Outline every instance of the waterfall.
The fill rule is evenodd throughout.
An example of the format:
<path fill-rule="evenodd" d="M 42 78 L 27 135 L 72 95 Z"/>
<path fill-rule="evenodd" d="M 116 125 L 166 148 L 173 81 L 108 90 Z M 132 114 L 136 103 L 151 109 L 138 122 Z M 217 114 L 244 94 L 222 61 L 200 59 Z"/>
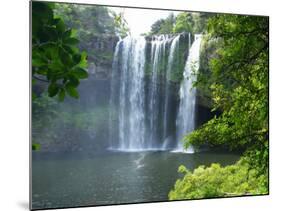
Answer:
<path fill-rule="evenodd" d="M 146 38 L 142 36 L 136 37 L 129 36 L 119 40 L 115 48 L 114 56 L 112 66 L 111 91 L 110 96 L 109 129 L 110 149 L 116 150 L 127 151 L 158 150 L 169 150 L 175 148 L 182 151 L 182 147 L 178 141 L 187 133 L 194 129 L 194 121 L 195 91 L 192 87 L 192 82 L 196 79 L 191 73 L 194 62 L 198 61 L 200 41 L 201 37 L 197 36 L 191 47 L 191 34 L 184 38 L 189 40 L 184 43 L 189 49 L 189 55 L 186 61 L 180 51 L 180 39 L 182 35 L 173 36 L 171 35 L 162 35 Z M 173 71 L 184 71 L 184 77 L 180 89 L 180 103 L 176 100 L 176 96 L 170 87 L 175 87 L 171 85 L 171 80 Z M 179 67 L 179 61 L 182 66 L 185 66 L 184 70 L 174 69 Z M 195 65 L 195 71 L 199 68 Z M 178 109 L 178 115 L 175 114 Z"/>
<path fill-rule="evenodd" d="M 169 82 L 171 75 L 172 67 L 174 59 L 175 53 L 178 50 L 179 46 L 180 34 L 173 39 L 171 44 L 169 53 L 168 60 L 166 75 L 165 92 L 164 108 L 163 131 L 163 138 L 164 140 L 162 148 L 165 149 L 166 149 L 169 144 L 169 140 L 167 136 L 168 134 L 167 128 L 170 121 L 169 118 L 170 105 L 169 104 Z"/>
<path fill-rule="evenodd" d="M 120 37 L 119 40 L 116 45 L 114 54 L 113 59 L 112 68 L 112 72 L 110 84 L 110 93 L 109 110 L 110 108 L 109 117 L 109 139 L 111 148 L 113 146 L 114 146 L 115 139 L 114 138 L 117 131 L 113 129 L 115 128 L 114 123 L 116 122 L 115 119 L 116 111 L 115 113 L 116 100 L 117 102 L 116 96 L 117 96 L 116 92 L 116 88 L 118 85 L 118 80 L 116 80 L 118 77 L 118 71 L 119 61 L 118 57 L 120 50 L 120 48 L 122 41 Z"/>
<path fill-rule="evenodd" d="M 178 143 L 176 151 L 183 151 L 183 145 L 181 139 L 187 134 L 194 130 L 195 110 L 196 90 L 193 86 L 193 84 L 196 79 L 196 74 L 193 74 L 198 71 L 199 67 L 200 46 L 201 42 L 201 35 L 195 35 L 195 39 L 189 50 L 189 54 L 187 58 L 183 75 L 183 81 L 182 81 L 179 93 L 180 99 L 179 109 L 176 122 L 177 130 L 177 137 Z M 188 152 L 193 153 L 193 148 L 191 147 L 185 151 Z"/>
<path fill-rule="evenodd" d="M 157 131 L 158 127 L 158 120 L 160 109 L 160 100 L 159 87 L 158 85 L 160 81 L 159 76 L 160 75 L 159 64 L 161 61 L 165 60 L 165 50 L 167 42 L 171 39 L 166 35 L 161 35 L 159 36 L 155 36 L 151 42 L 151 54 L 152 74 L 150 83 L 149 96 L 149 112 L 148 110 L 149 116 L 149 128 L 148 132 L 149 146 L 151 148 L 157 148 L 158 146 L 157 141 L 160 137 L 159 138 L 159 134 Z"/>
<path fill-rule="evenodd" d="M 144 75 L 145 53 L 146 42 L 144 37 L 133 38 L 131 37 L 127 37 L 122 40 L 121 45 L 121 53 L 120 58 L 118 54 L 118 59 L 121 59 L 120 76 L 119 101 L 119 105 L 118 120 L 119 124 L 118 128 L 119 134 L 119 142 L 116 149 L 123 150 L 136 150 L 141 148 L 144 144 L 145 135 L 144 110 Z"/>

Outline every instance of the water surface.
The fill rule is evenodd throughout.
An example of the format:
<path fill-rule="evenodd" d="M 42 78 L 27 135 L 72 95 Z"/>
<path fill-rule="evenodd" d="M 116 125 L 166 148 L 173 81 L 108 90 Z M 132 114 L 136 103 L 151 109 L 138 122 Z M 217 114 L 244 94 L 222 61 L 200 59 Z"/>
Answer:
<path fill-rule="evenodd" d="M 164 201 L 168 200 L 168 193 L 173 187 L 176 180 L 183 175 L 177 172 L 178 166 L 182 164 L 191 170 L 201 165 L 209 165 L 212 163 L 217 162 L 223 165 L 231 164 L 238 160 L 239 155 L 227 153 L 218 153 L 204 152 L 192 154 L 177 153 L 173 153 L 165 151 L 159 152 L 115 152 L 111 151 L 102 153 L 53 153 L 33 152 L 32 175 L 32 209 L 68 207 L 94 205 L 118 204 L 127 203 L 157 201 Z"/>

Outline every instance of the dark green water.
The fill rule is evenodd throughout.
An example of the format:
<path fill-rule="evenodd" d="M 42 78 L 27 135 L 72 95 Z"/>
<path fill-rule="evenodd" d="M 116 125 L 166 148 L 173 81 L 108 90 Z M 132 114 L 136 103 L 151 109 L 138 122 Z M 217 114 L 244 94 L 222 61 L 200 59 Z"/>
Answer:
<path fill-rule="evenodd" d="M 188 154 L 165 152 L 134 152 L 130 153 L 112 152 L 96 154 L 83 154 L 51 153 L 33 152 L 32 165 L 32 209 L 68 207 L 95 205 L 117 204 L 126 203 L 157 201 L 166 201 L 169 192 L 177 179 L 181 177 L 181 174 L 177 173 L 178 166 L 182 164 L 189 169 L 193 169 L 201 165 L 209 165 L 214 162 L 218 162 L 222 165 L 232 164 L 239 159 L 239 155 L 227 153 L 216 153 L 204 152 L 192 154 Z"/>

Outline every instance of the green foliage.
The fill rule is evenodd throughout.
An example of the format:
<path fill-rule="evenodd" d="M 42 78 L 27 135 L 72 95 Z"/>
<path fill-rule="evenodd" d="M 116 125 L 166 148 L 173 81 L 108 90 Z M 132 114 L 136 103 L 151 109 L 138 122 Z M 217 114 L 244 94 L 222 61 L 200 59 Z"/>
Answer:
<path fill-rule="evenodd" d="M 207 26 L 209 19 L 213 17 L 215 15 L 211 13 L 192 13 L 193 23 L 194 23 L 192 32 L 195 34 L 199 34 L 206 33 L 207 31 Z"/>
<path fill-rule="evenodd" d="M 68 27 L 77 29 L 76 33 L 78 37 L 82 40 L 87 39 L 96 35 L 106 34 L 109 35 L 115 35 L 116 31 L 115 25 L 114 18 L 110 16 L 109 10 L 105 7 L 101 6 L 83 5 L 63 3 L 55 4 L 55 11 L 54 9 L 55 14 L 62 17 Z"/>
<path fill-rule="evenodd" d="M 121 37 L 123 37 L 121 38 L 128 36 L 126 35 L 130 35 L 130 30 L 128 26 L 128 24 L 124 17 L 124 13 L 120 12 L 121 13 L 117 14 L 113 12 L 112 13 L 114 17 L 114 21 L 116 29 L 117 34 Z"/>
<path fill-rule="evenodd" d="M 195 34 L 199 34 L 205 32 L 207 27 L 206 26 L 208 19 L 214 15 L 207 13 L 197 13 L 183 12 L 178 15 L 175 18 L 172 12 L 167 18 L 158 20 L 154 23 L 152 24 L 151 29 L 149 35 L 162 34 L 171 34 L 176 33 L 189 32 Z"/>
<path fill-rule="evenodd" d="M 192 32 L 193 30 L 194 21 L 193 20 L 192 15 L 191 13 L 183 12 L 184 13 L 180 13 L 176 18 L 176 22 L 174 27 L 173 28 L 173 32 L 175 33 L 188 32 Z"/>
<path fill-rule="evenodd" d="M 77 46 L 79 40 L 75 37 L 72 29 L 66 27 L 63 20 L 59 17 L 53 15 L 54 4 L 50 3 L 36 2 L 32 2 L 32 77 L 36 80 L 48 82 L 48 91 L 50 98 L 59 95 L 59 99 L 63 100 L 65 96 L 65 91 L 72 97 L 78 97 L 78 93 L 68 92 L 69 89 L 75 90 L 79 84 L 81 78 L 87 78 L 88 74 L 85 68 L 87 67 L 86 52 L 81 53 Z M 84 76 L 79 77 L 82 71 Z"/>
<path fill-rule="evenodd" d="M 215 197 L 223 197 L 236 196 L 247 195 L 268 194 L 268 179 L 267 175 L 261 175 L 254 169 L 250 168 L 248 163 L 242 159 L 242 160 L 233 165 L 222 167 L 218 164 L 213 163 L 210 167 L 200 166 L 192 172 L 188 170 L 183 166 L 179 166 L 179 172 L 184 174 L 183 178 L 176 181 L 174 189 L 170 191 L 169 196 L 169 200 L 210 198 Z"/>
<path fill-rule="evenodd" d="M 175 22 L 175 18 L 172 12 L 166 19 L 162 19 L 158 20 L 154 23 L 152 24 L 150 33 L 149 33 L 150 35 L 163 34 L 171 34 L 173 31 L 173 27 Z"/>
<path fill-rule="evenodd" d="M 211 77 L 212 75 L 210 64 L 209 64 L 211 60 L 217 58 L 216 50 L 221 47 L 221 41 L 222 40 L 213 38 L 210 34 L 205 34 L 202 38 L 201 46 L 200 51 L 200 57 L 199 70 L 197 74 L 197 79 L 195 83 L 194 82 L 194 86 L 196 86 L 197 91 L 201 92 L 210 98 L 211 94 L 211 92 L 210 88 L 211 84 L 215 82 L 213 77 Z"/>
<path fill-rule="evenodd" d="M 89 64 L 101 65 L 111 65 L 112 61 L 113 53 L 112 49 L 107 47 L 110 40 L 119 36 L 123 37 L 129 34 L 129 30 L 126 22 L 124 18 L 124 14 L 122 12 L 117 14 L 106 7 L 101 6 L 85 5 L 80 5 L 64 3 L 55 4 L 55 7 L 54 11 L 55 15 L 62 17 L 65 21 L 66 26 L 76 29 L 75 33 L 78 38 L 81 42 L 79 44 L 79 48 L 87 52 L 88 54 L 88 60 Z"/>
<path fill-rule="evenodd" d="M 37 151 L 35 150 L 40 150 L 40 144 L 36 143 L 32 143 L 32 150 Z"/>
<path fill-rule="evenodd" d="M 212 99 L 213 111 L 219 111 L 222 115 L 216 116 L 206 123 L 185 137 L 185 148 L 191 144 L 196 147 L 204 145 L 211 146 L 226 146 L 232 149 L 244 149 L 244 154 L 240 161 L 234 165 L 224 167 L 214 164 L 210 168 L 200 167 L 191 172 L 181 167 L 179 170 L 185 174 L 184 178 L 176 182 L 175 187 L 169 194 L 169 199 L 187 199 L 213 197 L 220 197 L 255 194 L 268 194 L 268 132 L 268 76 L 269 72 L 268 65 L 269 48 L 268 37 L 268 18 L 262 17 L 231 15 L 215 15 L 208 23 L 208 35 L 203 46 L 204 51 L 201 71 L 198 76 L 198 80 L 194 85 L 200 89 L 208 92 Z"/>
<path fill-rule="evenodd" d="M 218 15 L 209 21 L 209 29 L 210 35 L 214 38 L 220 38 L 220 43 L 216 49 L 216 56 L 209 60 L 211 74 L 208 75 L 208 79 L 211 83 L 207 84 L 212 96 L 213 104 L 213 110 L 221 111 L 222 115 L 215 117 L 185 138 L 186 146 L 190 144 L 197 145 L 207 144 L 210 145 L 225 145 L 231 148 L 240 148 L 248 150 L 256 150 L 264 147 L 268 142 L 268 22 L 267 18 L 263 17 L 242 16 L 232 15 Z M 263 163 L 267 163 L 265 159 Z"/>
<path fill-rule="evenodd" d="M 213 14 L 205 13 L 196 13 L 182 12 L 176 17 L 176 21 L 174 26 L 173 28 L 173 32 L 175 33 L 190 32 L 194 34 L 198 34 L 203 33 L 206 31 L 206 25 L 208 20 L 212 15 Z"/>

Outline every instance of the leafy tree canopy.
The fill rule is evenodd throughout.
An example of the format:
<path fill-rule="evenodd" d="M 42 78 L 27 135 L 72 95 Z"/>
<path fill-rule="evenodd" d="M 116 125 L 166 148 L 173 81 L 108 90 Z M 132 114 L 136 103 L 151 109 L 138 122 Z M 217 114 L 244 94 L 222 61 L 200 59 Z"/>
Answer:
<path fill-rule="evenodd" d="M 150 33 L 149 33 L 150 35 L 163 34 L 171 34 L 173 31 L 174 24 L 175 22 L 175 18 L 172 12 L 166 19 L 162 19 L 158 20 L 154 23 L 152 24 Z"/>
<path fill-rule="evenodd" d="M 112 13 L 114 17 L 114 21 L 116 29 L 116 33 L 121 37 L 127 37 L 125 36 L 130 35 L 130 30 L 127 22 L 125 18 L 124 17 L 124 13 L 120 12 L 119 14 L 114 13 L 116 12 L 111 11 L 111 13 Z"/>
<path fill-rule="evenodd" d="M 211 37 L 220 39 L 220 43 L 217 48 L 215 58 L 211 59 L 209 63 L 211 71 L 208 86 L 212 93 L 213 105 L 213 110 L 218 110 L 222 112 L 221 116 L 215 117 L 200 128 L 186 137 L 186 145 L 192 144 L 197 145 L 205 143 L 212 145 L 220 145 L 225 144 L 232 148 L 237 148 L 242 147 L 246 149 L 266 147 L 268 142 L 268 44 L 268 19 L 263 17 L 228 15 L 219 15 L 211 19 L 208 26 Z M 204 78 L 204 75 L 199 76 Z"/>
<path fill-rule="evenodd" d="M 117 14 L 114 11 L 107 7 L 102 6 L 84 5 L 73 4 L 65 3 L 56 3 L 55 5 L 54 14 L 60 17 L 64 20 L 67 27 L 74 29 L 78 39 L 82 41 L 79 44 L 79 49 L 84 50 L 88 53 L 88 63 L 89 65 L 93 64 L 97 65 L 104 64 L 111 64 L 113 55 L 112 49 L 106 47 L 108 45 L 110 38 L 115 39 L 119 36 L 124 37 L 130 33 L 127 22 L 124 18 L 124 14 L 125 13 L 121 12 Z"/>
<path fill-rule="evenodd" d="M 213 14 L 209 13 L 198 13 L 182 12 L 175 17 L 172 12 L 166 19 L 160 19 L 153 23 L 151 27 L 150 35 L 159 34 L 171 34 L 176 33 L 189 32 L 194 34 L 198 34 L 202 33 L 207 30 L 206 29 L 207 22 L 209 18 L 213 16 Z"/>
<path fill-rule="evenodd" d="M 176 18 L 176 22 L 174 27 L 173 30 L 174 33 L 188 32 L 192 32 L 193 31 L 194 21 L 191 13 L 183 12 L 184 13 L 180 13 Z"/>
<path fill-rule="evenodd" d="M 118 14 L 118 15 L 111 11 L 108 8 L 101 6 L 83 5 L 60 3 L 56 5 L 54 12 L 63 18 L 67 26 L 72 28 L 77 29 L 77 36 L 82 40 L 86 39 L 87 41 L 89 37 L 97 36 L 103 34 L 110 35 L 115 35 L 119 32 L 120 22 L 124 22 L 122 13 Z"/>
<path fill-rule="evenodd" d="M 208 36 L 212 43 L 217 43 L 208 62 L 209 70 L 209 74 L 203 73 L 199 73 L 198 80 L 194 85 L 197 87 L 207 87 L 210 91 L 213 102 L 213 110 L 221 113 L 188 135 L 184 138 L 185 148 L 191 144 L 197 148 L 203 145 L 214 146 L 227 146 L 231 149 L 244 149 L 244 154 L 238 163 L 230 166 L 224 167 L 214 164 L 209 168 L 201 167 L 197 168 L 194 172 L 187 171 L 182 167 L 180 168 L 185 175 L 183 179 L 177 181 L 174 190 L 170 191 L 169 199 L 197 198 L 253 194 L 268 194 L 268 137 L 269 133 L 268 129 L 268 86 L 269 68 L 268 64 L 269 48 L 268 28 L 269 26 L 267 17 L 263 17 L 232 15 L 215 15 L 208 23 Z"/>
<path fill-rule="evenodd" d="M 87 66 L 86 53 L 79 50 L 77 46 L 79 41 L 75 36 L 72 29 L 66 27 L 62 18 L 55 16 L 53 12 L 54 8 L 54 4 L 50 3 L 32 2 L 32 72 L 33 82 L 34 84 L 37 80 L 48 82 L 48 92 L 50 97 L 58 96 L 59 100 L 63 101 L 66 94 L 77 99 L 79 96 L 77 90 L 80 80 L 88 77 L 88 73 L 85 69 Z"/>
<path fill-rule="evenodd" d="M 197 168 L 192 172 L 188 170 L 183 166 L 179 166 L 179 172 L 184 174 L 184 178 L 177 180 L 177 181 L 173 190 L 169 193 L 170 200 L 189 199 L 196 199 L 218 197 L 224 197 L 246 195 L 268 194 L 267 185 L 268 187 L 267 178 L 265 175 L 259 175 L 255 169 L 250 168 L 248 163 L 242 160 L 237 163 L 238 164 L 222 167 L 218 164 L 214 163 L 209 167 L 201 166 Z"/>

